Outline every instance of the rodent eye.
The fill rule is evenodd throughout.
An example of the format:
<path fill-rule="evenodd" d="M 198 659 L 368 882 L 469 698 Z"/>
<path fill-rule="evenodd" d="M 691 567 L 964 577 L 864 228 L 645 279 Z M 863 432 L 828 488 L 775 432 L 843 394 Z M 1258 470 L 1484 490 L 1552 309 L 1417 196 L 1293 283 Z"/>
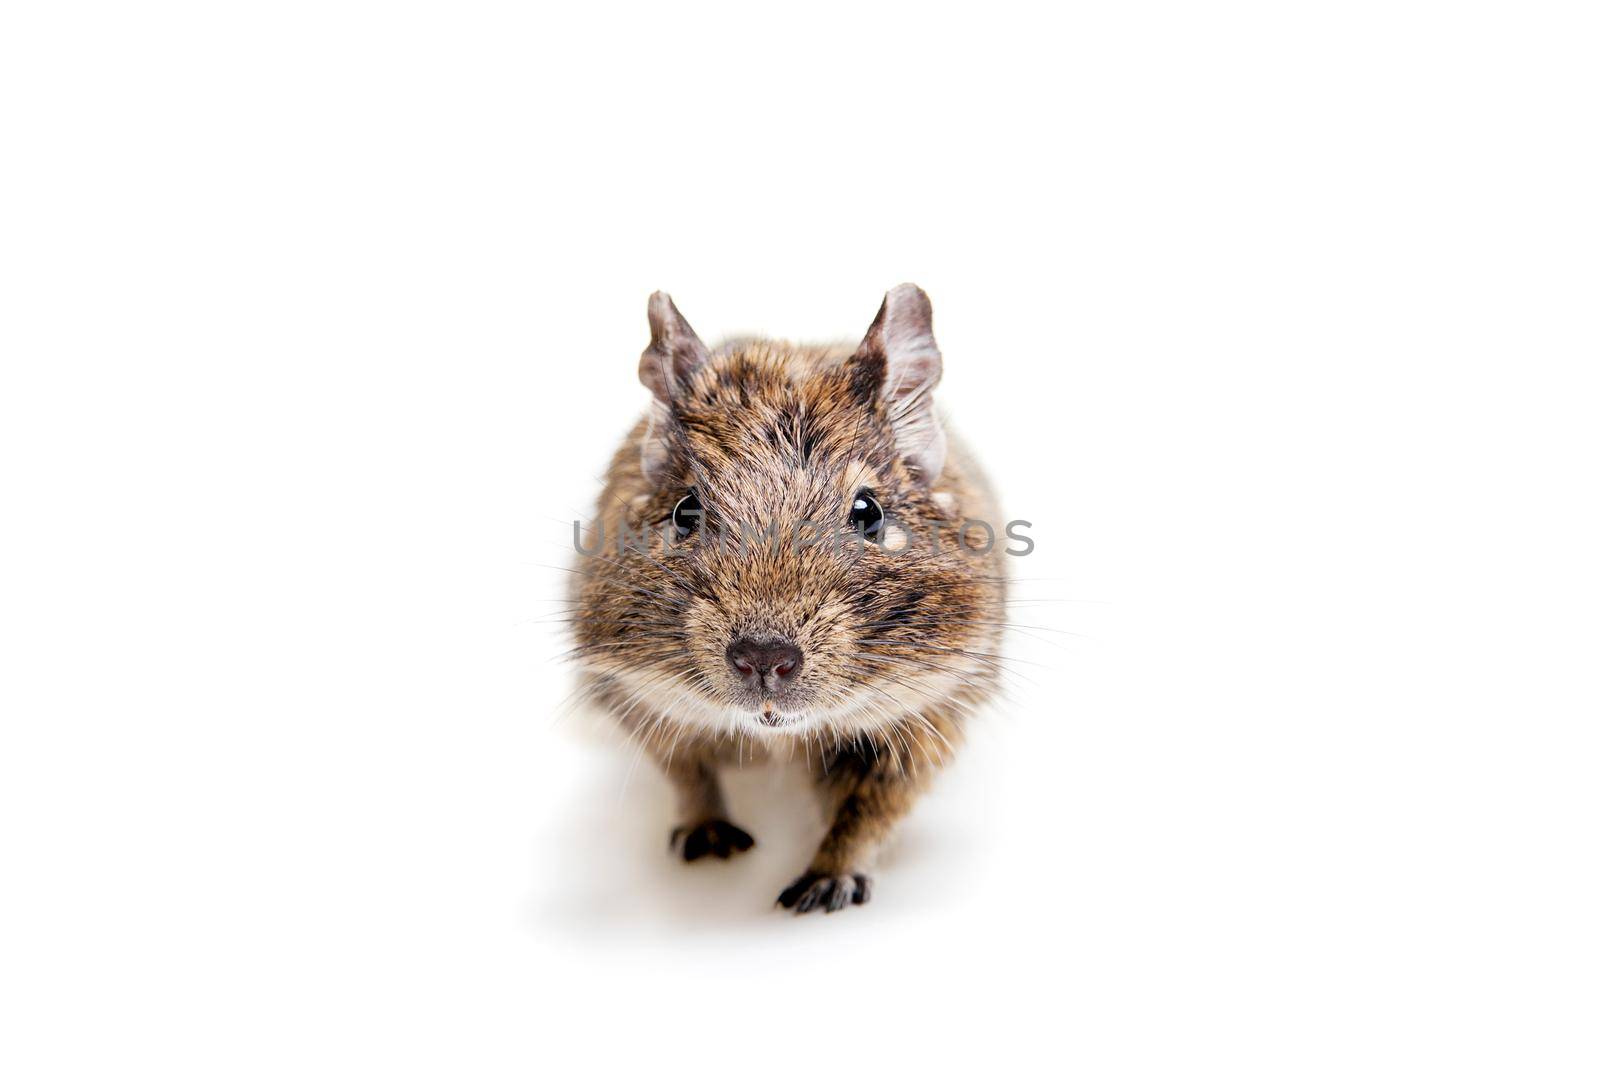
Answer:
<path fill-rule="evenodd" d="M 695 492 L 691 490 L 674 505 L 671 515 L 671 519 L 677 536 L 681 538 L 689 536 L 699 527 L 702 516 L 701 504 Z"/>
<path fill-rule="evenodd" d="M 885 516 L 882 508 L 872 491 L 863 488 L 855 496 L 849 516 L 849 522 L 867 540 L 877 542 L 882 538 Z"/>

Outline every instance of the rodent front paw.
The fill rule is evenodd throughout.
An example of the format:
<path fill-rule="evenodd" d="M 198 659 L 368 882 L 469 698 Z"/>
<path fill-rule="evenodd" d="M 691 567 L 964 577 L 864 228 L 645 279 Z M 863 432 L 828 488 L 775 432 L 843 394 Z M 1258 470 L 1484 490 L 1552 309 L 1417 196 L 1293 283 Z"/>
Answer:
<path fill-rule="evenodd" d="M 787 887 L 777 899 L 777 904 L 785 908 L 791 908 L 798 914 L 821 908 L 828 912 L 838 911 L 850 904 L 866 904 L 871 898 L 871 878 L 859 872 L 835 877 L 808 870 Z"/>
<path fill-rule="evenodd" d="M 725 859 L 752 848 L 756 842 L 749 833 L 727 821 L 719 818 L 710 818 L 693 827 L 678 827 L 673 830 L 670 838 L 669 847 L 676 849 L 681 844 L 683 861 L 690 862 L 708 854 Z"/>

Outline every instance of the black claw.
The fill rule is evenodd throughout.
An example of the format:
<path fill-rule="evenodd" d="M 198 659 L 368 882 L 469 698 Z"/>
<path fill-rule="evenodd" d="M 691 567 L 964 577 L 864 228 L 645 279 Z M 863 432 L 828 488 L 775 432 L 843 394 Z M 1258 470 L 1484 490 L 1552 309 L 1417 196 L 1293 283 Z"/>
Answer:
<path fill-rule="evenodd" d="M 855 877 L 855 889 L 852 901 L 856 904 L 864 904 L 870 901 L 871 895 L 871 879 L 867 876 L 858 873 Z"/>
<path fill-rule="evenodd" d="M 835 877 L 808 871 L 798 878 L 779 895 L 777 902 L 779 906 L 792 909 L 799 915 L 819 908 L 828 912 L 838 911 L 850 904 L 865 904 L 870 898 L 870 879 L 860 873 Z"/>
<path fill-rule="evenodd" d="M 818 877 L 814 875 L 802 875 L 781 892 L 776 903 L 785 908 L 793 907 L 798 900 L 801 893 Z"/>
<path fill-rule="evenodd" d="M 670 847 L 676 848 L 681 838 L 683 859 L 688 863 L 708 854 L 725 859 L 754 846 L 753 836 L 723 819 L 713 818 L 691 828 L 678 828 L 674 830 L 670 839 Z"/>

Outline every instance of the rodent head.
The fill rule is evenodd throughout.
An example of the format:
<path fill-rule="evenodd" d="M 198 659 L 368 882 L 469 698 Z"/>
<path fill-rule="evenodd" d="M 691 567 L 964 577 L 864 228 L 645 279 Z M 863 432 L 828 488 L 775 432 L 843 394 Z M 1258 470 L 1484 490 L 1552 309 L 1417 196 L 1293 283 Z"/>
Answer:
<path fill-rule="evenodd" d="M 606 554 L 586 561 L 577 620 L 578 655 L 596 668 L 623 677 L 664 716 L 706 729 L 843 735 L 888 724 L 987 670 L 985 659 L 969 651 L 992 638 L 1001 595 L 993 563 L 963 547 L 949 493 L 933 493 L 945 460 L 945 439 L 931 401 L 943 364 L 931 330 L 931 306 L 920 288 L 904 284 L 889 293 L 862 342 L 853 352 L 747 339 L 709 351 L 663 292 L 649 300 L 651 339 L 638 370 L 654 401 L 621 519 L 632 531 L 651 528 L 648 551 L 612 540 Z"/>

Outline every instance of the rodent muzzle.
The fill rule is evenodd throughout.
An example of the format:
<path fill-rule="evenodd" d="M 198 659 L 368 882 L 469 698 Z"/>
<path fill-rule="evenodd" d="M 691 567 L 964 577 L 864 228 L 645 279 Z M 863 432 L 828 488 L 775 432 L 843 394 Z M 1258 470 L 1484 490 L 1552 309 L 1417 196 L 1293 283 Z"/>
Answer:
<path fill-rule="evenodd" d="M 776 638 L 757 638 L 743 637 L 729 644 L 726 655 L 730 667 L 753 692 L 778 692 L 797 678 L 804 658 L 800 648 L 790 641 Z"/>

